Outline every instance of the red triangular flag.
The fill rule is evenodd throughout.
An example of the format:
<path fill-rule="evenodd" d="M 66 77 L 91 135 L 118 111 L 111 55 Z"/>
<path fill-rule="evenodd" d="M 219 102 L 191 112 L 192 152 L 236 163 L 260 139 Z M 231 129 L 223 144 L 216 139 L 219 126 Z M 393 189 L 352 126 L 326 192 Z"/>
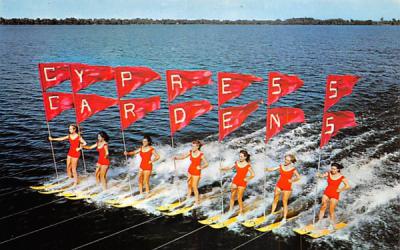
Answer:
<path fill-rule="evenodd" d="M 326 144 L 328 143 L 330 139 L 338 133 L 340 129 L 351 127 L 353 127 L 357 125 L 355 118 L 355 114 L 353 112 L 349 111 L 339 111 L 337 112 L 332 112 L 328 113 L 328 112 L 324 114 L 323 119 L 321 135 L 320 148 L 321 148 Z"/>
<path fill-rule="evenodd" d="M 110 98 L 97 95 L 93 94 L 75 94 L 75 101 L 76 105 L 75 110 L 76 110 L 77 122 L 78 124 L 82 122 L 93 115 L 107 108 L 116 104 L 117 104 L 117 100 Z"/>
<path fill-rule="evenodd" d="M 117 89 L 118 97 L 121 97 L 152 81 L 161 79 L 161 76 L 150 68 L 146 67 L 114 67 L 115 73 L 115 77 Z"/>
<path fill-rule="evenodd" d="M 43 92 L 43 98 L 46 117 L 46 121 L 50 121 L 64 111 L 70 109 L 74 107 L 73 102 L 73 98 L 72 94 L 68 93 L 54 92 Z"/>
<path fill-rule="evenodd" d="M 212 76 L 211 71 L 203 70 L 192 71 L 176 70 L 166 70 L 166 77 L 168 97 L 168 102 L 172 101 L 178 96 L 184 94 L 188 90 L 194 87 L 208 85 L 212 83 L 211 75 Z"/>
<path fill-rule="evenodd" d="M 41 86 L 43 91 L 45 91 L 49 88 L 53 87 L 65 81 L 70 79 L 70 67 L 69 69 L 70 64 L 68 63 L 41 63 L 38 65 L 39 69 L 39 73 Z"/>
<path fill-rule="evenodd" d="M 268 99 L 267 106 L 271 105 L 276 102 L 282 97 L 291 93 L 303 86 L 303 81 L 298 77 L 294 75 L 288 75 L 277 72 L 270 72 L 269 74 L 268 87 Z"/>
<path fill-rule="evenodd" d="M 123 130 L 133 123 L 142 118 L 148 113 L 156 110 L 160 109 L 160 96 L 155 96 L 147 98 L 141 98 L 125 100 L 120 100 L 119 103 L 120 108 L 121 126 Z"/>
<path fill-rule="evenodd" d="M 203 100 L 195 100 L 197 101 L 192 101 L 170 105 L 169 108 L 170 119 L 171 135 L 187 126 L 191 121 L 197 117 L 206 113 L 212 110 L 212 106 L 209 101 Z"/>
<path fill-rule="evenodd" d="M 222 72 L 218 72 L 218 105 L 220 106 L 226 102 L 241 95 L 245 88 L 247 88 L 251 83 L 255 82 L 259 82 L 263 80 L 262 78 L 256 76 L 244 74 L 230 73 Z"/>
<path fill-rule="evenodd" d="M 284 107 L 280 107 L 282 108 L 275 108 L 269 109 L 267 110 L 266 129 L 266 141 L 268 141 L 275 135 L 281 131 L 286 124 L 304 122 L 305 120 L 304 112 L 302 109 L 298 108 Z"/>
<path fill-rule="evenodd" d="M 73 92 L 78 92 L 78 91 L 87 87 L 94 83 L 101 81 L 108 81 L 114 79 L 114 71 L 112 67 L 108 66 L 96 66 L 81 64 L 71 64 L 70 66 L 71 80 L 71 84 Z"/>
<path fill-rule="evenodd" d="M 224 137 L 231 133 L 240 127 L 241 125 L 246 119 L 251 114 L 258 109 L 261 100 L 257 100 L 244 105 L 220 109 L 218 113 L 219 121 L 219 141 L 222 141 Z"/>
<path fill-rule="evenodd" d="M 350 75 L 330 75 L 327 77 L 326 88 L 325 101 L 324 108 L 324 112 L 325 112 L 331 107 L 336 104 L 339 100 L 345 96 L 350 95 L 352 92 L 353 88 L 360 78 L 358 76 Z"/>

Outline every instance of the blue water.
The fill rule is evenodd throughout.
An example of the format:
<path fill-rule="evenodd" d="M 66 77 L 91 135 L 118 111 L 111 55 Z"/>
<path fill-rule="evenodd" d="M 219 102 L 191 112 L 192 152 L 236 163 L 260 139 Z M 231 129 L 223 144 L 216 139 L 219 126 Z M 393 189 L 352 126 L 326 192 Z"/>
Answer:
<path fill-rule="evenodd" d="M 170 144 L 165 82 L 165 69 L 204 69 L 212 71 L 214 82 L 218 71 L 255 74 L 266 79 L 269 71 L 276 71 L 298 75 L 304 82 L 304 87 L 292 94 L 281 99 L 275 106 L 294 106 L 304 109 L 309 127 L 304 127 L 292 141 L 281 141 L 288 147 L 306 146 L 297 150 L 298 154 L 315 153 L 321 121 L 326 75 L 331 74 L 356 74 L 362 78 L 352 93 L 331 110 L 350 110 L 356 113 L 359 126 L 340 134 L 327 148 L 323 159 L 340 161 L 359 166 L 349 171 L 348 175 L 354 175 L 354 188 L 344 201 L 349 206 L 365 193 L 372 192 L 377 188 L 385 194 L 399 191 L 400 107 L 399 99 L 400 77 L 400 27 L 380 26 L 233 26 L 198 25 L 94 26 L 0 26 L 0 122 L 0 174 L 4 177 L 33 168 L 37 170 L 2 179 L 0 185 L 1 217 L 54 199 L 26 190 L 7 195 L 2 194 L 40 182 L 43 177 L 53 174 L 41 93 L 38 77 L 37 64 L 41 62 L 78 62 L 96 65 L 125 66 L 148 66 L 162 75 L 163 80 L 153 82 L 128 95 L 129 98 L 161 95 L 162 108 L 127 129 L 125 136 L 129 147 L 137 145 L 143 133 L 150 133 L 160 147 Z M 378 204 L 370 210 L 368 204 L 360 204 L 360 210 L 373 221 L 360 221 L 354 225 L 354 231 L 339 239 L 335 238 L 318 242 L 300 241 L 297 237 L 262 237 L 246 246 L 261 249 L 268 238 L 272 248 L 290 249 L 304 247 L 388 248 L 394 245 L 399 234 L 400 220 L 399 195 L 388 195 L 388 199 L 372 197 L 370 202 Z M 145 215 L 135 210 L 136 216 L 126 211 L 105 210 L 100 214 L 46 231 L 48 238 L 44 232 L 14 241 L 6 246 L 17 248 L 33 239 L 38 248 L 68 248 L 75 247 L 130 225 Z M 15 218 L 0 221 L 1 228 L 9 228 L 10 232 L 1 237 L 1 241 L 92 209 L 81 202 L 52 205 L 35 212 L 38 216 L 27 213 Z M 184 145 L 196 137 L 209 142 L 216 140 L 218 131 L 217 114 L 217 87 L 215 83 L 211 86 L 194 89 L 177 98 L 174 103 L 196 99 L 208 99 L 215 106 L 213 111 L 195 120 L 175 136 L 175 143 Z M 192 218 L 155 221 L 152 229 L 134 239 L 129 234 L 118 240 L 112 238 L 97 246 L 109 247 L 114 244 L 124 248 L 133 247 L 135 239 L 146 248 L 152 248 L 196 227 Z M 113 107 L 90 118 L 81 124 L 86 140 L 94 141 L 98 130 L 106 130 L 111 136 L 111 153 L 115 162 L 122 162 L 122 144 L 117 107 Z M 177 242 L 174 247 L 211 248 L 232 248 L 252 238 L 248 233 L 216 232 L 208 229 Z M 242 128 L 227 137 L 226 142 L 232 148 L 260 143 L 263 135 L 262 130 L 265 126 L 265 107 L 260 107 Z M 238 98 L 229 102 L 225 106 L 244 104 L 252 100 L 266 98 L 266 81 L 252 85 Z M 71 109 L 49 122 L 53 136 L 65 135 L 69 124 L 75 121 L 74 113 Z M 81 92 L 117 97 L 114 82 L 95 83 Z M 55 144 L 56 159 L 61 161 L 65 156 L 67 144 Z M 364 172 L 373 171 L 374 178 L 361 181 L 355 177 Z M 71 88 L 68 81 L 51 90 L 68 92 Z M 304 166 L 316 167 L 315 158 L 304 158 Z M 85 235 L 66 240 L 68 232 Z M 88 161 L 94 161 L 97 156 L 93 153 L 87 155 Z M 172 227 L 176 228 L 172 235 L 162 235 Z M 284 150 L 271 148 L 279 152 L 272 156 L 279 158 Z M 95 229 L 86 228 L 85 223 L 94 223 Z M 130 218 L 112 223 L 115 218 Z M 54 213 L 51 217 L 46 216 L 50 211 Z M 154 235 L 154 230 L 160 230 L 159 234 Z M 57 241 L 56 235 L 64 240 Z M 232 142 L 235 137 L 241 140 Z"/>

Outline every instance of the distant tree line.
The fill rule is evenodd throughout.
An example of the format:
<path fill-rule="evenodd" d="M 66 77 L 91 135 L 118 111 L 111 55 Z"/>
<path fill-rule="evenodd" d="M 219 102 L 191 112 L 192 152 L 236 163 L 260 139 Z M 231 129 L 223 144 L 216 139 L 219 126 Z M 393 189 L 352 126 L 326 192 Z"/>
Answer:
<path fill-rule="evenodd" d="M 26 18 L 12 18 L 8 19 L 0 17 L 0 25 L 131 25 L 136 24 L 140 25 L 151 24 L 159 24 L 170 25 L 183 24 L 181 25 L 190 24 L 206 24 L 229 25 L 400 25 L 400 19 L 384 20 L 382 17 L 379 21 L 367 20 L 346 20 L 338 18 L 339 19 L 327 19 L 323 20 L 311 18 L 292 18 L 284 20 L 277 19 L 275 20 L 220 20 L 198 19 L 194 20 L 180 19 L 151 19 L 145 18 L 123 19 L 107 19 L 103 18 L 95 19 L 70 18 L 60 19 L 38 18 L 34 19 Z"/>

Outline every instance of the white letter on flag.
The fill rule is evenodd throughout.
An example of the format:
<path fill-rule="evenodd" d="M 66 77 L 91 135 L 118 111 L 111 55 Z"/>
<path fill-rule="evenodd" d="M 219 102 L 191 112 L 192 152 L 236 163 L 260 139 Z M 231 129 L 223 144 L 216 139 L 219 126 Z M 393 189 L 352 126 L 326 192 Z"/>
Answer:
<path fill-rule="evenodd" d="M 221 79 L 222 83 L 222 94 L 229 94 L 233 92 L 228 90 L 226 92 L 225 87 L 229 87 L 231 85 L 229 84 L 224 82 L 226 81 L 230 81 L 233 79 L 229 78 L 223 78 Z"/>
<path fill-rule="evenodd" d="M 88 110 L 90 114 L 92 112 L 90 107 L 86 99 L 82 99 L 81 106 L 80 114 L 81 113 L 82 115 L 85 108 L 85 106 Z"/>
<path fill-rule="evenodd" d="M 270 117 L 270 124 L 269 128 L 272 129 L 272 122 L 274 121 L 278 128 L 280 128 L 280 119 L 278 113 L 276 116 L 273 114 L 271 114 Z"/>
<path fill-rule="evenodd" d="M 186 117 L 186 114 L 184 109 L 180 108 L 176 108 L 175 110 L 174 108 L 174 114 L 175 124 L 181 123 L 185 121 Z M 178 112 L 179 110 L 182 114 L 182 118 L 180 119 L 176 118 L 178 117 Z"/>
<path fill-rule="evenodd" d="M 335 118 L 331 117 L 328 117 L 326 120 L 325 126 L 328 128 L 329 126 L 330 130 L 325 131 L 324 135 L 325 134 L 333 134 L 334 130 L 334 124 L 329 123 L 329 121 L 333 120 Z"/>
<path fill-rule="evenodd" d="M 181 89 L 182 87 L 181 77 L 178 75 L 171 75 L 171 84 L 172 90 L 174 89 L 174 85 L 179 85 Z"/>
<path fill-rule="evenodd" d="M 280 94 L 281 92 L 281 88 L 279 83 L 275 83 L 275 81 L 278 81 L 282 78 L 278 77 L 277 78 L 273 78 L 272 81 L 272 87 L 277 87 L 278 89 L 277 91 L 273 91 L 272 94 Z"/>
<path fill-rule="evenodd" d="M 135 118 L 134 108 L 135 110 L 135 105 L 132 103 L 128 103 L 124 104 L 124 109 L 125 119 L 128 119 L 128 112 L 132 114 Z M 129 106 L 131 107 L 128 107 Z"/>
<path fill-rule="evenodd" d="M 80 83 L 82 83 L 83 71 L 84 70 L 81 71 L 75 70 L 75 72 L 78 76 L 80 80 Z"/>
<path fill-rule="evenodd" d="M 337 81 L 330 81 L 329 86 L 329 90 L 335 93 L 331 94 L 333 95 L 329 95 L 329 99 L 333 99 L 337 97 L 337 88 L 332 86 L 333 84 L 337 84 Z"/>
<path fill-rule="evenodd" d="M 49 79 L 47 74 L 47 70 L 50 70 L 55 71 L 55 68 L 53 67 L 45 67 L 43 68 L 46 81 L 52 81 L 56 80 L 56 77 L 54 77 L 50 79 Z"/>
<path fill-rule="evenodd" d="M 51 110 L 55 110 L 59 108 L 58 107 L 54 107 L 53 104 L 52 99 L 59 99 L 59 96 L 50 96 L 49 99 L 50 108 Z"/>
<path fill-rule="evenodd" d="M 230 122 L 231 120 L 230 116 L 228 119 L 226 116 L 229 116 L 233 113 L 231 112 L 227 112 L 222 114 L 222 118 L 223 122 L 222 120 L 223 129 L 231 128 L 232 126 L 233 125 L 229 124 L 229 120 Z"/>
<path fill-rule="evenodd" d="M 124 81 L 125 82 L 127 80 L 132 80 L 132 76 L 131 72 L 121 72 L 121 78 L 122 86 L 125 87 Z M 127 75 L 127 77 L 124 76 Z"/>

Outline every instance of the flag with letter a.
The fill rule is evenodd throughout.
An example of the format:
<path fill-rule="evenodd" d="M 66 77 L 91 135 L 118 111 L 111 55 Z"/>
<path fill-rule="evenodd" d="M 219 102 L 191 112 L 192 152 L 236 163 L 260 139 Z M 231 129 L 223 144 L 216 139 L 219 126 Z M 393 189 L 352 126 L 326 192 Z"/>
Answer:
<path fill-rule="evenodd" d="M 75 94 L 75 101 L 76 105 L 75 106 L 77 121 L 78 124 L 97 113 L 111 106 L 115 105 L 118 101 L 115 99 L 107 97 L 105 97 L 93 94 Z"/>

